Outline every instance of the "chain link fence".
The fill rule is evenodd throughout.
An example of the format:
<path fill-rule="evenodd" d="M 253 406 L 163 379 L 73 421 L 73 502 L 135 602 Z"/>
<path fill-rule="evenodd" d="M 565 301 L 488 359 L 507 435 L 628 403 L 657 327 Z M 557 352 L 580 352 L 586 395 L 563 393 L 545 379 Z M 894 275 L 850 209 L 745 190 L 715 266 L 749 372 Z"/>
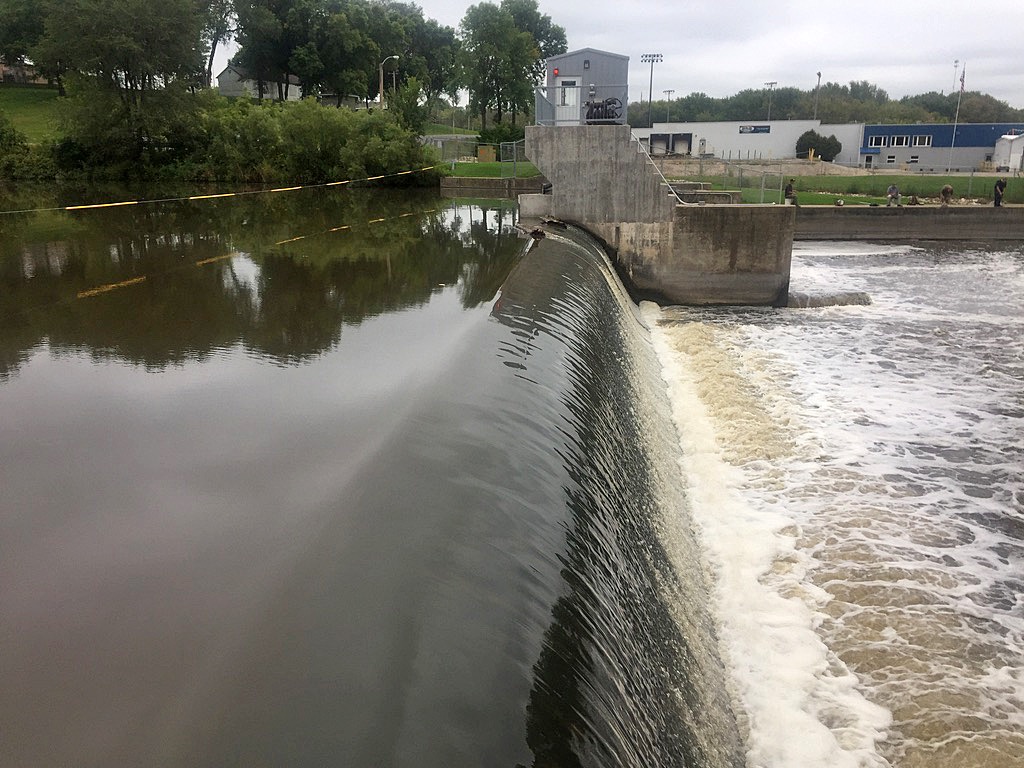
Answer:
<path fill-rule="evenodd" d="M 436 148 L 440 153 L 441 161 L 447 163 L 500 162 L 500 178 L 520 178 L 528 161 L 525 154 L 525 139 L 514 142 L 488 143 L 479 142 L 475 137 L 454 138 L 450 137 L 426 137 L 426 143 Z"/>

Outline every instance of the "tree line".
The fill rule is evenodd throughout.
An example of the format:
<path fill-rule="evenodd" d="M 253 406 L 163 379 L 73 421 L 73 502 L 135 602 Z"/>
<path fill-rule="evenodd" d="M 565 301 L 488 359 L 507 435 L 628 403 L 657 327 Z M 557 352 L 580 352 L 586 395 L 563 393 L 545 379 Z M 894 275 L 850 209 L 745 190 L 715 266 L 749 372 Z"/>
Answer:
<path fill-rule="evenodd" d="M 457 30 L 425 17 L 418 6 L 393 0 L 160 0 L 0 0 L 0 56 L 6 64 L 32 64 L 64 94 L 61 134 L 48 159 L 64 171 L 105 168 L 132 172 L 175 165 L 222 179 L 225 171 L 203 156 L 202 146 L 230 142 L 232 135 L 202 135 L 247 119 L 253 132 L 273 133 L 267 123 L 288 124 L 272 112 L 291 108 L 279 105 L 262 113 L 219 101 L 210 92 L 216 51 L 233 38 L 240 46 L 233 63 L 257 82 L 259 96 L 285 98 L 294 78 L 307 101 L 327 94 L 360 100 L 368 107 L 381 100 L 379 72 L 383 62 L 391 58 L 386 85 L 391 85 L 389 118 L 414 135 L 421 132 L 432 108 L 463 90 L 469 93 L 469 106 L 485 128 L 488 120 L 513 125 L 533 108 L 533 83 L 542 75 L 544 58 L 566 51 L 565 31 L 539 10 L 537 0 L 504 0 L 471 5 Z M 253 161 L 272 161 L 257 146 L 249 149 Z M 299 114 L 312 121 L 326 120 L 307 108 Z M 7 146 L 21 146 L 6 127 Z M 384 121 L 359 116 L 383 131 Z M 332 126 L 348 119 L 332 118 Z"/>
<path fill-rule="evenodd" d="M 395 86 L 415 77 L 428 104 L 445 95 L 454 99 L 460 90 L 469 91 L 471 106 L 484 122 L 528 113 L 532 106 L 532 84 L 543 72 L 543 59 L 566 51 L 565 30 L 540 11 L 537 0 L 501 0 L 500 4 L 485 2 L 469 7 L 457 31 L 426 17 L 417 5 L 390 0 L 160 0 L 0 0 L 0 58 L 9 65 L 32 64 L 62 89 L 71 75 L 88 76 L 113 88 L 127 101 L 143 101 L 148 90 L 181 84 L 193 89 L 213 85 L 215 56 L 219 47 L 234 38 L 240 47 L 234 61 L 258 82 L 260 95 L 283 97 L 294 76 L 305 98 L 325 94 L 356 97 L 368 103 L 380 99 L 379 65 L 383 59 L 397 54 Z"/>
<path fill-rule="evenodd" d="M 634 127 L 650 127 L 649 115 L 654 122 L 662 122 L 667 118 L 675 122 L 745 121 L 767 120 L 769 113 L 774 120 L 818 119 L 827 124 L 864 123 L 890 123 L 897 124 L 954 122 L 959 99 L 959 121 L 967 123 L 1016 122 L 1024 120 L 1024 109 L 1017 109 L 987 94 L 974 91 L 944 94 L 936 92 L 891 99 L 885 90 L 867 81 L 853 81 L 847 85 L 831 82 L 806 90 L 790 87 L 774 89 L 746 89 L 732 96 L 717 98 L 698 91 L 673 100 L 630 103 L 627 122 Z"/>

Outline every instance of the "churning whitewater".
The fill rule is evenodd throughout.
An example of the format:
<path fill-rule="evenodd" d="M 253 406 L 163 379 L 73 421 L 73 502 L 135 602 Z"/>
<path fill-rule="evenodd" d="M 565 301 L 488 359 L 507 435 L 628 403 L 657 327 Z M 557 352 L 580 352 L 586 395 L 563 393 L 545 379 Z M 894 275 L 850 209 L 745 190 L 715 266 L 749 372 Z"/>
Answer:
<path fill-rule="evenodd" d="M 723 651 L 749 731 L 747 763 L 751 768 L 809 768 L 821 766 L 1024 767 L 1024 580 L 1024 255 L 1023 251 L 804 243 L 794 251 L 793 290 L 869 294 L 872 303 L 807 309 L 697 309 L 644 307 L 671 397 L 682 449 L 680 464 L 689 503 L 713 570 Z"/>

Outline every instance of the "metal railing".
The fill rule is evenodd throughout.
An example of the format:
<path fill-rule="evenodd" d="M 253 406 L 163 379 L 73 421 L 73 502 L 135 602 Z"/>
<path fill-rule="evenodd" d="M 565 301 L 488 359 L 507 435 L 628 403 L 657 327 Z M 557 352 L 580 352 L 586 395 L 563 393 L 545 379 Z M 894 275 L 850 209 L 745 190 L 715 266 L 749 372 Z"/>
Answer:
<path fill-rule="evenodd" d="M 670 195 L 675 198 L 678 205 L 697 205 L 697 203 L 688 202 L 683 200 L 655 162 L 643 140 L 638 137 L 635 133 L 631 131 L 631 139 L 636 145 L 636 152 L 643 155 L 648 163 L 655 171 L 660 178 L 662 182 L 667 188 Z"/>
<path fill-rule="evenodd" d="M 624 85 L 566 85 L 540 86 L 535 89 L 535 124 L 549 126 L 626 124 L 628 100 L 628 87 Z"/>

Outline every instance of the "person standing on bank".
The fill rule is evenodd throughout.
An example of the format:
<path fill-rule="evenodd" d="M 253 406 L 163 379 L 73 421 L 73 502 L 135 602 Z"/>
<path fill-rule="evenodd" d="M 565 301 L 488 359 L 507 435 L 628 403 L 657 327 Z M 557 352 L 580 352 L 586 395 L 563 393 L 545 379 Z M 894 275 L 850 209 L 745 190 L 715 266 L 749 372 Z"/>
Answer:
<path fill-rule="evenodd" d="M 794 187 L 794 179 L 791 178 L 784 189 L 784 197 L 788 204 L 795 206 L 798 206 L 797 198 Z"/>
<path fill-rule="evenodd" d="M 888 207 L 895 203 L 898 207 L 902 207 L 901 200 L 901 195 L 896 184 L 890 184 L 886 191 L 887 199 L 887 207 Z"/>
<path fill-rule="evenodd" d="M 942 187 L 941 192 L 941 206 L 948 206 L 952 199 L 953 191 L 953 187 L 949 184 L 947 184 Z"/>
<path fill-rule="evenodd" d="M 994 207 L 1001 207 L 1005 189 L 1006 187 L 1006 181 L 1004 178 L 1000 178 L 995 184 L 994 189 Z"/>

